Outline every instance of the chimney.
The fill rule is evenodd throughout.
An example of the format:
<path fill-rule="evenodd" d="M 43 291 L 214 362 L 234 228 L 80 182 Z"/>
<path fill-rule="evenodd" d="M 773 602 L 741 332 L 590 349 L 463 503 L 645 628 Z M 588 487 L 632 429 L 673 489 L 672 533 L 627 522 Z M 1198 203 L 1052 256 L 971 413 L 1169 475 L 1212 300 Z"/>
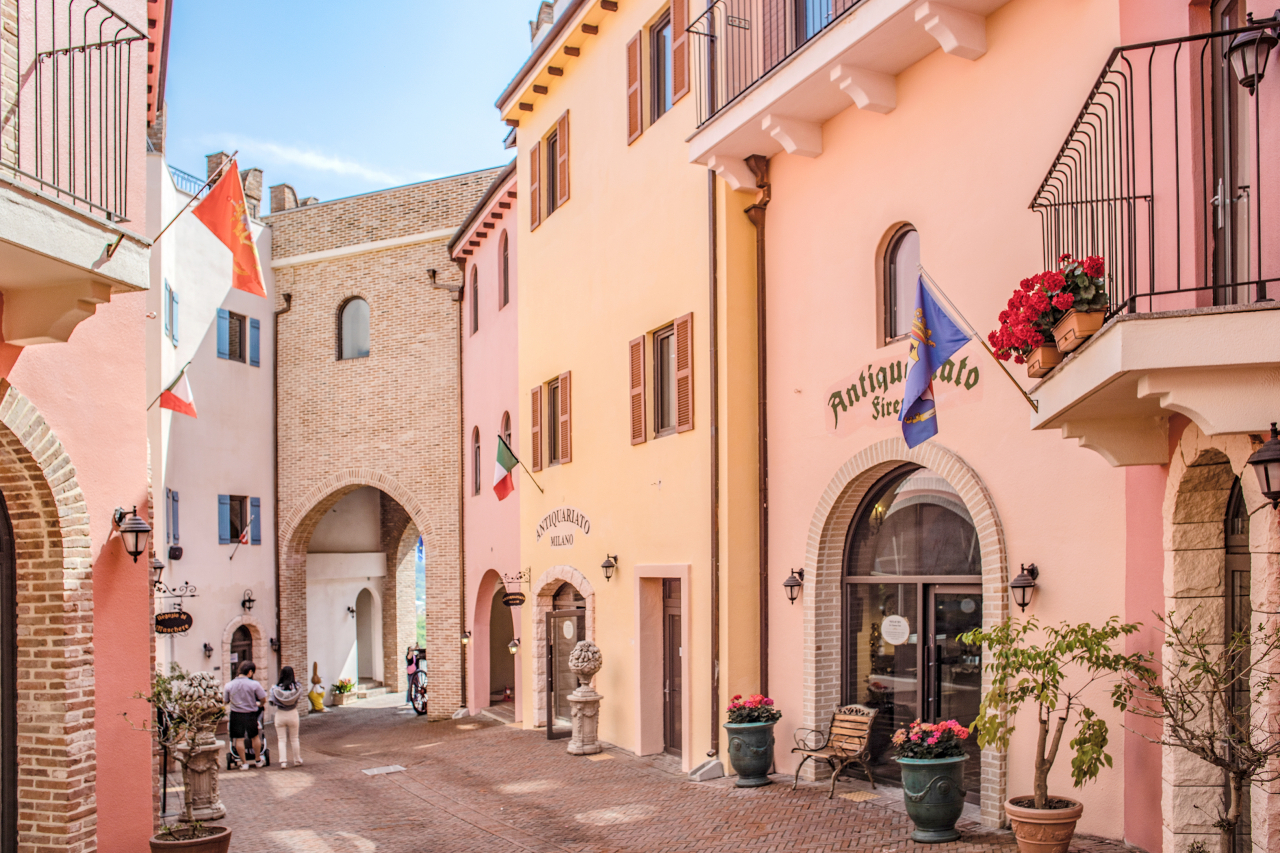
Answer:
<path fill-rule="evenodd" d="M 164 153 L 166 130 L 166 104 L 161 104 L 157 110 L 155 118 L 148 127 L 147 134 L 149 150 Z"/>
<path fill-rule="evenodd" d="M 250 168 L 240 172 L 240 179 L 242 183 L 248 215 L 253 218 L 259 218 L 259 210 L 263 192 L 262 170 L 257 168 Z"/>
<path fill-rule="evenodd" d="M 221 151 L 213 154 L 207 155 L 207 178 L 212 178 L 229 158 L 229 155 Z"/>
<path fill-rule="evenodd" d="M 281 183 L 270 188 L 270 195 L 271 213 L 277 213 L 298 207 L 297 193 L 292 186 L 286 183 Z"/>
<path fill-rule="evenodd" d="M 544 0 L 539 7 L 538 15 L 536 20 L 530 22 L 530 32 L 531 42 L 537 43 L 539 34 L 545 27 L 553 22 L 554 18 L 554 4 L 548 0 Z"/>
<path fill-rule="evenodd" d="M 300 206 L 307 206 L 319 203 L 318 197 L 306 197 L 300 201 Z"/>

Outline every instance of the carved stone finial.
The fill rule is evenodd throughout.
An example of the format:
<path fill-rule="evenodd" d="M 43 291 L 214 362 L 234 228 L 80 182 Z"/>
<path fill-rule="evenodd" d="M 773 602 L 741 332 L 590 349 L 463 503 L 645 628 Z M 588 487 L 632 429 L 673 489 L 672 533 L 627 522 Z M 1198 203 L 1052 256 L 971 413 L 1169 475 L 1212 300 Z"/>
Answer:
<path fill-rule="evenodd" d="M 602 655 L 599 648 L 592 641 L 584 640 L 577 643 L 569 656 L 568 665 L 578 678 L 581 684 L 589 682 L 602 667 Z"/>

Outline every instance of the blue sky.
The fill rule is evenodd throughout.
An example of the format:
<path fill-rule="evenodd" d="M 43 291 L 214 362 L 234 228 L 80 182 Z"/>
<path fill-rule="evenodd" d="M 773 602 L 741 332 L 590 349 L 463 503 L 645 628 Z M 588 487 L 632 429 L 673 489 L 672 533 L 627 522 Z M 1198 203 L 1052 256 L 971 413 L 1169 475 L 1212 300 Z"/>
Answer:
<path fill-rule="evenodd" d="M 291 183 L 300 197 L 315 196 L 323 200 L 504 164 L 513 154 L 502 147 L 506 132 L 493 103 L 530 52 L 528 21 L 537 13 L 538 0 L 383 0 L 340 3 L 329 0 L 175 0 L 166 86 L 168 113 L 166 152 L 170 165 L 203 177 L 206 153 L 239 150 L 239 166 L 263 168 L 265 184 Z"/>

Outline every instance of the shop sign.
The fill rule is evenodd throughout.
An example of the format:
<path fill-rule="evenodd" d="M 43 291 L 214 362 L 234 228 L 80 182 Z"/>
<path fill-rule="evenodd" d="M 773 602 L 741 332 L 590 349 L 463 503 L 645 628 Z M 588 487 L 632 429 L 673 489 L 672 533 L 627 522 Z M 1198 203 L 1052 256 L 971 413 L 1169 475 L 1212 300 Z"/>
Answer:
<path fill-rule="evenodd" d="M 831 434 L 845 434 L 859 427 L 882 421 L 897 421 L 903 395 L 903 383 L 910 361 L 905 357 L 870 364 L 827 388 L 825 395 L 827 432 Z M 965 355 L 957 364 L 954 360 L 947 360 L 933 375 L 934 393 L 940 409 L 961 402 L 978 401 L 982 395 L 981 374 L 978 365 Z"/>
<path fill-rule="evenodd" d="M 908 620 L 900 615 L 893 615 L 884 619 L 881 628 L 881 634 L 885 643 L 896 646 L 907 642 L 910 637 L 910 628 Z"/>
<path fill-rule="evenodd" d="M 158 613 L 155 617 L 155 633 L 160 634 L 179 634 L 184 633 L 193 627 L 193 618 L 191 614 L 181 610 Z"/>
<path fill-rule="evenodd" d="M 522 606 L 525 602 L 525 596 L 523 592 L 519 591 L 505 591 L 502 598 L 503 604 L 509 607 L 513 607 Z"/>
<path fill-rule="evenodd" d="M 544 536 L 548 536 L 551 548 L 567 548 L 573 546 L 575 539 L 575 528 L 583 535 L 589 535 L 591 526 L 589 519 L 577 509 L 570 507 L 560 507 L 546 514 L 539 523 L 535 532 L 537 542 L 541 542 Z"/>

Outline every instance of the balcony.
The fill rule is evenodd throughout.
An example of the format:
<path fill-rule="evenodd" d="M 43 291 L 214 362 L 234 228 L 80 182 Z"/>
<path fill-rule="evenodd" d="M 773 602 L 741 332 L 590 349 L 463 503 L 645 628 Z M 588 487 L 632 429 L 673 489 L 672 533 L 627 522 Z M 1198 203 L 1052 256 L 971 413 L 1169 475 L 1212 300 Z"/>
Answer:
<path fill-rule="evenodd" d="M 128 220 L 130 196 L 142 200 L 146 52 L 144 32 L 97 0 L 18 0 L 7 6 L 0 47 L 0 290 L 4 295 L 3 339 L 17 345 L 65 341 L 75 326 L 115 293 L 147 287 L 149 243 L 123 227 Z M 137 174 L 130 179 L 130 152 L 136 153 Z"/>
<path fill-rule="evenodd" d="M 1280 70 L 1262 78 L 1253 92 L 1242 86 L 1228 59 L 1229 47 L 1280 23 L 1271 19 L 1233 29 L 1115 49 L 1030 206 L 1042 219 L 1045 268 L 1051 268 L 1061 253 L 1104 256 L 1109 269 L 1110 319 L 1103 329 L 1031 390 L 1040 407 L 1031 420 L 1034 429 L 1059 429 L 1116 465 L 1165 464 L 1169 459 L 1167 418 L 1176 413 L 1190 417 L 1207 435 L 1261 431 L 1275 418 L 1280 382 L 1280 252 L 1275 225 L 1280 219 L 1280 167 L 1272 153 L 1280 138 Z"/>

